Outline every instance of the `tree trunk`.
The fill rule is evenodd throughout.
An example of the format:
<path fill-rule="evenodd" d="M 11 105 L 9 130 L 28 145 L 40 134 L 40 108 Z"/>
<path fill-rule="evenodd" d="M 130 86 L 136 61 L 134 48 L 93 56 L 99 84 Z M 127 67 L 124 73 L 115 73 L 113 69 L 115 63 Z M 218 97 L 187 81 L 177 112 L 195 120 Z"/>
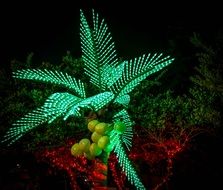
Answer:
<path fill-rule="evenodd" d="M 109 153 L 103 152 L 103 153 L 100 158 L 95 159 L 93 168 L 92 177 L 92 186 L 91 190 L 105 190 L 112 189 L 108 187 L 108 163 Z"/>

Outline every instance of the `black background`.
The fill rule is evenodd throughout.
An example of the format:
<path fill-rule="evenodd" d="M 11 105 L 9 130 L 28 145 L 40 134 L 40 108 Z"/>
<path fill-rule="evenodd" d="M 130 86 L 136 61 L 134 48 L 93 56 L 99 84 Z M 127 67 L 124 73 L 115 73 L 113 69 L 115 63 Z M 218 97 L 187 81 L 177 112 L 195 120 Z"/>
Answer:
<path fill-rule="evenodd" d="M 83 9 L 84 13 L 91 19 L 91 9 L 94 8 L 106 21 L 114 39 L 119 57 L 130 58 L 152 51 L 168 51 L 169 45 L 169 40 L 173 39 L 178 35 L 190 35 L 194 32 L 198 32 L 207 37 L 222 28 L 221 11 L 217 4 L 203 3 L 198 3 L 186 1 L 175 2 L 149 1 L 95 1 L 64 1 L 52 2 L 48 1 L 42 2 L 41 1 L 19 2 L 8 1 L 1 4 L 1 47 L 2 57 L 1 66 L 8 67 L 10 60 L 15 59 L 24 59 L 29 52 L 34 52 L 37 60 L 42 61 L 59 62 L 68 49 L 76 58 L 81 56 L 80 50 L 79 29 L 80 9 Z"/>

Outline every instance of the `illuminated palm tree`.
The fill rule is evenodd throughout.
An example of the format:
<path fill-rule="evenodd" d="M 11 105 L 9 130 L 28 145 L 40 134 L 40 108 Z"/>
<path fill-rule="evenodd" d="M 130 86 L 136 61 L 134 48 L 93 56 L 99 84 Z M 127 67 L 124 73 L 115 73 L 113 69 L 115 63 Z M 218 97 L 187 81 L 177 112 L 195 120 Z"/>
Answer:
<path fill-rule="evenodd" d="M 100 19 L 98 14 L 93 13 L 93 20 L 92 27 L 89 25 L 82 11 L 81 10 L 80 17 L 81 22 L 80 27 L 80 37 L 81 41 L 82 57 L 84 64 L 85 73 L 90 79 L 90 83 L 99 89 L 99 93 L 90 97 L 86 97 L 84 83 L 65 73 L 49 70 L 31 69 L 19 70 L 13 73 L 13 77 L 20 79 L 30 80 L 60 85 L 69 89 L 74 93 L 62 92 L 57 92 L 48 97 L 43 106 L 29 113 L 14 123 L 14 127 L 10 128 L 5 135 L 3 142 L 7 141 L 9 145 L 13 143 L 23 136 L 27 132 L 45 122 L 50 123 L 61 116 L 66 120 L 70 116 L 80 117 L 83 109 L 88 109 L 94 112 L 97 112 L 107 106 L 113 104 L 117 104 L 123 108 L 112 115 L 111 127 L 117 122 L 121 122 L 125 126 L 125 130 L 121 133 L 113 128 L 109 132 L 111 151 L 114 151 L 122 168 L 130 182 L 138 189 L 145 189 L 130 161 L 127 156 L 124 144 L 130 151 L 133 133 L 132 130 L 133 124 L 127 111 L 127 108 L 130 101 L 130 92 L 145 79 L 152 74 L 159 71 L 170 64 L 175 59 L 159 54 L 149 54 L 138 57 L 128 61 L 120 61 L 116 55 L 115 46 L 110 33 L 104 19 Z"/>

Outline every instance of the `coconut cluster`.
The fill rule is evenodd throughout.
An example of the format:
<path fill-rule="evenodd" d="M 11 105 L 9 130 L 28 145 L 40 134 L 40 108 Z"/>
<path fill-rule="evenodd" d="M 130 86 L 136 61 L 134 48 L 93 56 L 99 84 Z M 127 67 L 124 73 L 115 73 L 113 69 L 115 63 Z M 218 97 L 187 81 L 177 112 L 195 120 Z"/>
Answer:
<path fill-rule="evenodd" d="M 80 156 L 84 155 L 86 157 L 90 160 L 94 159 L 97 156 L 101 155 L 102 151 L 109 152 L 113 151 L 112 150 L 112 146 L 110 142 L 110 139 L 109 134 L 113 129 L 116 133 L 121 134 L 125 132 L 126 128 L 125 124 L 121 121 L 117 121 L 113 124 L 106 123 L 102 122 L 100 122 L 97 120 L 91 120 L 88 124 L 88 130 L 92 132 L 91 136 L 91 140 L 86 138 L 80 140 L 79 143 L 75 143 L 71 148 L 71 154 L 74 156 Z"/>
<path fill-rule="evenodd" d="M 97 120 L 93 120 L 88 123 L 88 129 L 92 132 L 91 137 L 91 139 L 89 139 L 85 138 L 80 140 L 79 143 L 75 143 L 71 148 L 71 154 L 74 156 L 80 156 L 84 155 L 85 156 L 89 159 L 93 159 L 97 156 L 101 155 L 102 151 L 109 152 L 113 149 L 112 148 L 110 142 L 109 134 L 113 128 L 110 124 L 102 122 L 100 122 Z"/>

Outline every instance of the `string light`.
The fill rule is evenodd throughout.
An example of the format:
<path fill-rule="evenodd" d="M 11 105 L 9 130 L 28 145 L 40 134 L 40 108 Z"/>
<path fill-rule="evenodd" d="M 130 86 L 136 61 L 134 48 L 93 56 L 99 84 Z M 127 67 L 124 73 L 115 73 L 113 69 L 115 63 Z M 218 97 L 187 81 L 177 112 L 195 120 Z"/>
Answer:
<path fill-rule="evenodd" d="M 57 170 L 61 170 L 66 171 L 69 178 L 72 189 L 80 189 L 80 185 L 78 183 L 77 175 L 82 175 L 87 177 L 86 182 L 93 188 L 94 186 L 101 185 L 96 183 L 97 179 L 104 180 L 104 174 L 107 169 L 111 171 L 111 176 L 108 176 L 109 184 L 115 183 L 118 189 L 124 189 L 127 183 L 126 179 L 128 172 L 124 172 L 119 166 L 119 162 L 115 154 L 111 153 L 108 160 L 108 167 L 102 163 L 99 159 L 90 161 L 83 157 L 75 157 L 71 156 L 70 151 L 70 147 L 76 142 L 72 139 L 64 143 L 67 145 L 36 152 L 36 157 L 39 161 L 43 161 L 48 163 Z M 166 174 L 160 176 L 160 180 L 152 189 L 158 189 L 167 182 L 172 174 L 173 166 L 173 161 L 176 157 L 177 154 L 185 150 L 186 147 L 185 142 L 189 143 L 188 142 L 188 137 L 184 132 L 180 137 L 174 136 L 170 140 L 163 137 L 162 141 L 155 142 L 153 138 L 145 138 L 134 136 L 133 141 L 134 145 L 128 155 L 127 155 L 132 162 L 135 162 L 139 160 L 146 164 L 150 165 L 151 169 L 147 172 L 152 172 L 153 168 L 157 168 L 158 163 L 162 161 L 162 160 L 166 160 Z M 123 160 L 125 158 L 124 153 L 121 156 Z M 124 164 L 125 160 L 120 163 Z"/>
<path fill-rule="evenodd" d="M 118 166 L 118 161 L 116 156 L 114 155 L 116 154 L 111 154 L 109 158 L 108 165 L 109 163 L 109 168 L 111 171 L 113 179 L 118 189 L 121 190 L 125 188 L 126 187 L 125 183 L 126 179 L 126 177 L 125 173 L 120 170 Z"/>

